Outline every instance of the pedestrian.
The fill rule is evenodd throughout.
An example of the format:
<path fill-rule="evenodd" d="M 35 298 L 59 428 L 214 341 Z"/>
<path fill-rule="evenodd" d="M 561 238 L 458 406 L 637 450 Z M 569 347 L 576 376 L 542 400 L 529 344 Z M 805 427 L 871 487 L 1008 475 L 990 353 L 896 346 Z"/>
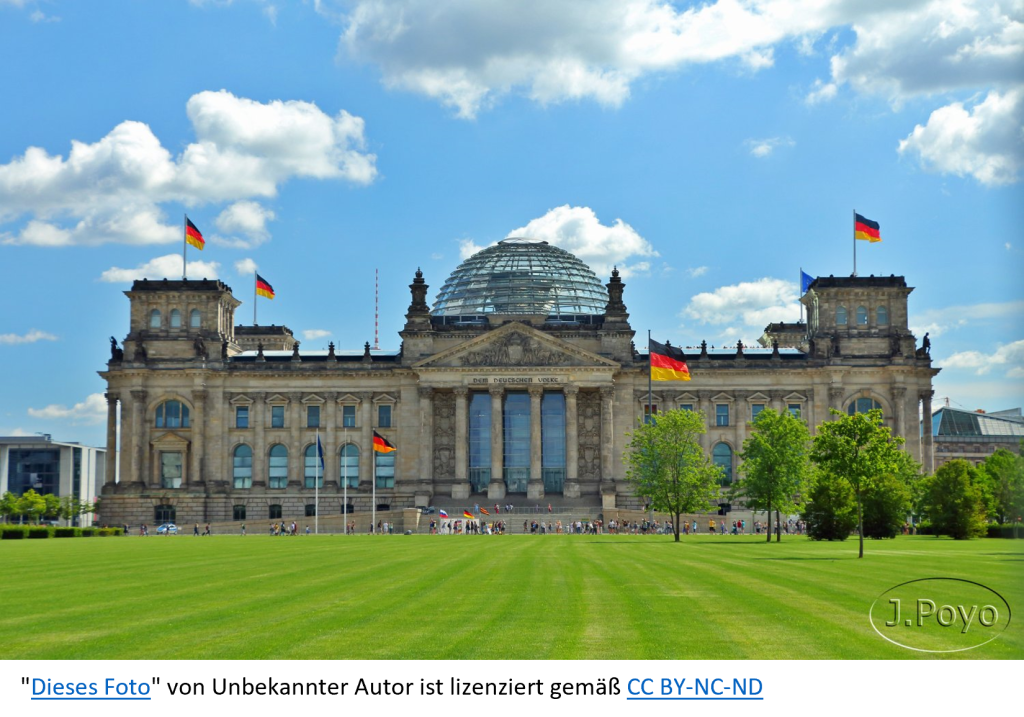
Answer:
<path fill-rule="evenodd" d="M 199 528 L 199 524 L 195 523 L 194 527 L 193 534 L 194 537 L 198 537 L 200 535 Z"/>
<path fill-rule="evenodd" d="M 241 528 L 241 535 L 244 536 L 246 535 L 246 527 L 245 523 L 242 523 Z"/>

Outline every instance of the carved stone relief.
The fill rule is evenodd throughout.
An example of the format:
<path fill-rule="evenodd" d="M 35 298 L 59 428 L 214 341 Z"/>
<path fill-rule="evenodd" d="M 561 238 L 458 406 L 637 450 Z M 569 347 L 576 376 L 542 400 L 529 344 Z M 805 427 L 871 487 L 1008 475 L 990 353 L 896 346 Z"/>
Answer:
<path fill-rule="evenodd" d="M 580 480 L 599 480 L 601 472 L 601 397 L 598 391 L 580 391 L 577 398 L 578 414 L 578 476 Z"/>
<path fill-rule="evenodd" d="M 454 363 L 472 367 L 481 366 L 553 366 L 578 365 L 579 361 L 574 360 L 565 353 L 552 351 L 530 337 L 518 332 L 509 332 L 490 344 L 451 359 Z"/>
<path fill-rule="evenodd" d="M 454 393 L 440 392 L 435 392 L 433 396 L 433 474 L 436 479 L 453 479 L 455 475 L 456 418 L 455 397 Z"/>

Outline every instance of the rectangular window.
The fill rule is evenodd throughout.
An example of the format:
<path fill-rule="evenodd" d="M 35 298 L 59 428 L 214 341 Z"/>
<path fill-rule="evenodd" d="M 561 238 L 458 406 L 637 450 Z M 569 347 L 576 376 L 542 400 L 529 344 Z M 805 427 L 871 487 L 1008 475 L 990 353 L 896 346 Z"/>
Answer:
<path fill-rule="evenodd" d="M 651 418 L 652 412 L 656 416 L 658 412 L 658 404 L 644 404 L 644 423 L 647 424 L 651 422 Z"/>
<path fill-rule="evenodd" d="M 284 416 L 285 406 L 271 406 L 271 428 L 284 428 Z"/>
<path fill-rule="evenodd" d="M 374 453 L 374 459 L 376 462 L 376 488 L 393 488 L 395 480 L 395 457 L 393 453 L 388 454 Z"/>
<path fill-rule="evenodd" d="M 316 428 L 320 427 L 320 406 L 315 405 L 307 406 L 307 428 Z"/>
<path fill-rule="evenodd" d="M 761 411 L 765 409 L 765 404 L 756 403 L 751 405 L 751 419 L 752 421 L 756 420 Z"/>
<path fill-rule="evenodd" d="M 469 453 L 468 457 L 469 479 L 473 493 L 485 492 L 490 480 L 491 460 L 491 444 L 490 440 L 491 422 L 491 395 L 484 392 L 474 392 L 470 394 L 468 425 L 469 437 Z"/>
<path fill-rule="evenodd" d="M 238 406 L 236 409 L 236 428 L 249 428 L 249 406 Z"/>
<path fill-rule="evenodd" d="M 354 428 L 356 425 L 356 406 L 352 405 L 346 405 L 342 407 L 342 428 Z"/>
<path fill-rule="evenodd" d="M 788 411 L 796 418 L 800 418 L 801 412 L 801 404 L 796 403 L 792 403 L 787 406 Z"/>
<path fill-rule="evenodd" d="M 181 487 L 182 477 L 182 456 L 181 452 L 160 452 L 161 487 L 167 489 L 176 489 Z"/>
<path fill-rule="evenodd" d="M 723 426 L 729 426 L 729 404 L 716 404 L 716 426 L 722 427 Z"/>
<path fill-rule="evenodd" d="M 387 404 L 378 405 L 378 427 L 383 428 L 390 428 L 392 425 L 392 406 Z"/>
<path fill-rule="evenodd" d="M 246 520 L 246 505 L 234 505 L 233 508 L 233 520 L 238 521 L 242 521 Z"/>
<path fill-rule="evenodd" d="M 684 403 L 679 405 L 679 409 L 682 410 L 687 411 L 691 411 L 691 413 L 694 409 L 694 405 L 691 403 Z"/>
<path fill-rule="evenodd" d="M 316 512 L 316 504 L 305 504 L 305 517 L 315 517 L 317 513 Z"/>

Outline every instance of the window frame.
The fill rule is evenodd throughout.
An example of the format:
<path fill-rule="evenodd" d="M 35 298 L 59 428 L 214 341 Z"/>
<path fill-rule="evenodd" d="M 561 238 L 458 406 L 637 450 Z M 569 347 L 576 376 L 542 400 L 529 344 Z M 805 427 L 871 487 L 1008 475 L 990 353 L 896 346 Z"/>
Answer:
<path fill-rule="evenodd" d="M 267 483 L 268 489 L 279 490 L 287 488 L 288 482 L 288 468 L 289 452 L 287 446 L 281 443 L 275 443 L 268 448 L 267 459 Z M 283 454 L 279 451 L 275 454 L 276 449 L 281 449 Z"/>
<path fill-rule="evenodd" d="M 202 317 L 201 312 L 197 309 L 191 309 L 189 313 L 189 328 L 195 329 L 202 328 Z"/>
<path fill-rule="evenodd" d="M 727 403 L 715 403 L 715 427 L 730 427 L 730 405 Z M 724 417 L 723 413 L 722 409 L 724 409 Z"/>
<path fill-rule="evenodd" d="M 377 406 L 377 428 L 393 428 L 393 405 L 390 403 L 379 403 Z M 387 420 L 385 423 L 382 419 L 386 410 Z"/>
<path fill-rule="evenodd" d="M 849 315 L 845 306 L 840 305 L 836 309 L 835 315 L 836 325 L 839 326 L 849 326 Z"/>
<path fill-rule="evenodd" d="M 149 329 L 158 329 L 162 328 L 162 315 L 160 309 L 152 309 L 149 314 Z"/>
<path fill-rule="evenodd" d="M 306 428 L 317 428 L 321 427 L 321 406 L 317 404 L 310 404 L 306 406 Z M 315 415 L 315 421 L 314 418 L 314 413 Z"/>
<path fill-rule="evenodd" d="M 173 329 L 177 329 L 182 327 L 182 319 L 180 309 L 175 308 L 170 311 L 169 318 L 169 328 Z"/>
<path fill-rule="evenodd" d="M 236 445 L 232 452 L 232 487 L 237 490 L 252 488 L 253 452 L 252 447 L 245 443 L 241 443 Z M 248 456 L 238 454 L 242 449 L 248 450 Z M 247 459 L 249 465 L 239 464 L 239 460 L 244 461 Z M 247 470 L 248 476 L 244 475 Z"/>
<path fill-rule="evenodd" d="M 246 429 L 250 428 L 250 407 L 246 405 L 235 406 L 235 423 L 234 428 L 239 429 Z M 244 421 L 242 414 L 244 411 Z"/>
<path fill-rule="evenodd" d="M 270 409 L 271 413 L 270 428 L 286 428 L 286 406 L 283 404 L 271 404 Z"/>

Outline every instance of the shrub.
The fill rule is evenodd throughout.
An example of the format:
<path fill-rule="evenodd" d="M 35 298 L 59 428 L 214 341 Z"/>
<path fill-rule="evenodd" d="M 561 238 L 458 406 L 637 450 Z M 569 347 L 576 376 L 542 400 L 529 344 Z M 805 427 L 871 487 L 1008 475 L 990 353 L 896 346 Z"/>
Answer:
<path fill-rule="evenodd" d="M 96 528 L 81 528 L 81 537 L 93 537 L 96 532 Z"/>
<path fill-rule="evenodd" d="M 46 527 L 33 527 L 28 529 L 27 536 L 30 539 L 46 539 L 50 538 L 50 529 Z"/>
<path fill-rule="evenodd" d="M 105 527 L 97 529 L 96 534 L 101 537 L 118 536 L 123 535 L 123 528 Z"/>
<path fill-rule="evenodd" d="M 8 540 L 9 539 L 25 539 L 28 528 L 24 526 L 2 526 L 0 529 L 0 539 Z"/>
<path fill-rule="evenodd" d="M 71 527 L 59 527 L 54 529 L 53 533 L 53 537 L 57 538 L 78 537 L 79 535 L 78 529 Z"/>
<path fill-rule="evenodd" d="M 987 526 L 987 537 L 992 538 L 1015 538 L 1024 539 L 1024 526 L 1017 524 L 1005 524 L 997 525 L 995 524 Z"/>

